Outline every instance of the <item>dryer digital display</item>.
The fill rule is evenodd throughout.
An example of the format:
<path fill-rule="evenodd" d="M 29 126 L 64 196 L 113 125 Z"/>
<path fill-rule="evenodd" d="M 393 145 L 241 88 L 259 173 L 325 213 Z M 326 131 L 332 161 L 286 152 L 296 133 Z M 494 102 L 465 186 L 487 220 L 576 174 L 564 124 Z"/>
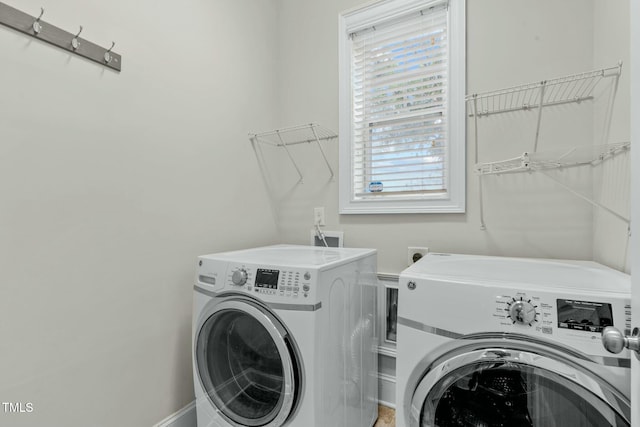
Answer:
<path fill-rule="evenodd" d="M 261 269 L 257 269 L 256 276 L 255 287 L 258 288 L 277 289 L 278 287 L 279 270 Z"/>
<path fill-rule="evenodd" d="M 601 332 L 607 326 L 613 326 L 613 317 L 611 304 L 606 303 L 592 302 L 564 299 L 557 299 L 558 323 L 558 327 L 567 329 L 580 330 L 591 332 Z"/>

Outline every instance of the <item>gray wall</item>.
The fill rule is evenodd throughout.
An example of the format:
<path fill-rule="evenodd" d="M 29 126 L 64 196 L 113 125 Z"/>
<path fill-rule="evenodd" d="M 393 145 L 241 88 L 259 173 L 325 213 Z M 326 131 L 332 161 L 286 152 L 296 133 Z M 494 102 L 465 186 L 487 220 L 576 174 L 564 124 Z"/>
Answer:
<path fill-rule="evenodd" d="M 276 225 L 269 211 L 257 213 L 251 206 L 268 205 L 257 169 L 246 166 L 246 158 L 255 159 L 246 132 L 272 126 L 275 95 L 275 3 L 265 0 L 112 1 L 26 0 L 9 4 L 33 15 L 45 8 L 44 20 L 72 32 L 84 25 L 82 36 L 104 46 L 116 41 L 115 51 L 123 55 L 123 73 L 115 73 L 1 26 L 0 31 L 0 132 L 0 401 L 33 403 L 31 414 L 8 415 L 0 408 L 0 426 L 150 426 L 193 400 L 190 339 L 194 262 L 198 254 L 278 242 Z"/>
<path fill-rule="evenodd" d="M 271 185 L 278 227 L 284 241 L 295 243 L 307 243 L 315 206 L 325 206 L 327 214 L 327 230 L 344 230 L 346 246 L 379 248 L 379 271 L 397 274 L 407 265 L 407 246 L 428 246 L 432 251 L 576 259 L 596 259 L 620 269 L 624 269 L 626 235 L 615 221 L 607 217 L 598 223 L 599 212 L 542 175 L 522 174 L 484 179 L 484 211 L 486 230 L 480 230 L 479 181 L 472 171 L 476 154 L 473 142 L 473 123 L 468 121 L 467 153 L 468 165 L 466 214 L 380 215 L 339 215 L 337 205 L 338 183 L 329 179 L 315 146 L 299 146 L 292 150 L 306 174 L 304 184 L 296 185 L 296 174 L 283 153 L 271 153 L 277 174 Z M 628 56 L 629 46 L 626 13 L 628 2 L 605 2 L 601 0 L 537 0 L 467 0 L 467 93 L 487 91 L 612 66 Z M 362 3 L 357 0 L 319 2 L 308 0 L 278 0 L 279 14 L 278 22 L 280 115 L 282 126 L 316 121 L 334 130 L 338 129 L 337 14 Z M 539 146 L 540 150 L 593 144 L 598 136 L 602 99 L 544 112 Z M 480 147 L 477 160 L 484 162 L 514 157 L 532 149 L 535 132 L 535 114 L 530 112 L 481 119 L 479 125 Z M 554 171 L 555 176 L 577 190 L 590 195 L 600 188 L 594 182 L 595 171 L 585 168 L 570 171 Z M 618 100 L 612 135 L 624 138 L 628 130 L 628 103 L 622 95 Z M 334 166 L 338 164 L 337 143 L 326 144 Z M 627 77 L 620 80 L 619 95 L 629 92 Z M 607 41 L 615 44 L 612 50 L 606 50 Z M 629 199 L 623 190 L 618 198 Z M 617 228 L 613 234 L 608 227 Z"/>
<path fill-rule="evenodd" d="M 594 2 L 594 31 L 593 35 L 594 59 L 596 63 L 612 64 L 620 60 L 623 61 L 623 71 L 621 76 L 614 107 L 609 135 L 609 142 L 630 141 L 630 85 L 631 75 L 630 52 L 630 2 L 622 0 L 611 2 L 600 0 Z M 629 272 L 630 268 L 628 261 L 629 251 L 629 236 L 627 224 L 598 208 L 594 213 L 594 234 L 593 259 L 617 269 Z M 594 170 L 594 195 L 596 200 L 629 218 L 630 214 L 630 153 L 626 153 Z M 602 120 L 594 120 L 594 143 L 599 144 L 604 133 Z M 598 104 L 597 117 L 601 118 L 607 107 L 605 101 Z"/>

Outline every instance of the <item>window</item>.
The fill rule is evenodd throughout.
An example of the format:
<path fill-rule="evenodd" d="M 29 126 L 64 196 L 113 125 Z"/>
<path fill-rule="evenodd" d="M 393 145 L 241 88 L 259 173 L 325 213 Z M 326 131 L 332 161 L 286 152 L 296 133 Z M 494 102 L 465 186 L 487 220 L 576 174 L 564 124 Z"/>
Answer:
<path fill-rule="evenodd" d="M 464 1 L 387 0 L 340 15 L 340 213 L 358 213 L 465 212 L 465 181 L 464 38 Z"/>

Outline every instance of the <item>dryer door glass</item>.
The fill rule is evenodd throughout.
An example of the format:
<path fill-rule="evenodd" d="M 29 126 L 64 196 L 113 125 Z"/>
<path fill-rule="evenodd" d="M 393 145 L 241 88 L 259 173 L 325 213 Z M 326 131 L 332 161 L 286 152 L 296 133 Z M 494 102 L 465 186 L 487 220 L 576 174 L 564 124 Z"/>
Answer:
<path fill-rule="evenodd" d="M 424 426 L 453 427 L 463 426 L 522 427 L 583 427 L 630 426 L 628 422 L 607 403 L 590 390 L 560 374 L 548 369 L 511 361 L 496 360 L 488 362 L 478 361 L 449 371 L 435 382 L 422 402 L 419 425 Z"/>
<path fill-rule="evenodd" d="M 196 350 L 197 367 L 201 382 L 212 403 L 232 423 L 249 426 L 258 426 L 267 425 L 277 419 L 285 418 L 292 405 L 291 394 L 295 388 L 293 363 L 286 344 L 286 337 L 272 324 L 277 319 L 270 319 L 267 314 L 247 305 L 252 310 L 228 308 L 216 311 L 204 322 L 198 335 Z"/>

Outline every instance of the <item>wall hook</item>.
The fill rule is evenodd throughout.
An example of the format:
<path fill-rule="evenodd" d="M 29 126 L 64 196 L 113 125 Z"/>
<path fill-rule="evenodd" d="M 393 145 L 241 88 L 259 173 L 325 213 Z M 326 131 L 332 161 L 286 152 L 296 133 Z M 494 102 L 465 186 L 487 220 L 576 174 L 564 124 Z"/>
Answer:
<path fill-rule="evenodd" d="M 67 31 L 57 26 L 45 17 L 45 11 L 48 6 L 41 0 L 41 3 L 35 2 L 39 10 L 33 5 L 34 13 L 27 13 L 6 4 L 4 0 L 0 0 L 0 26 L 9 28 L 30 37 L 49 44 L 62 50 L 67 54 L 76 55 L 94 62 L 103 67 L 120 72 L 122 67 L 122 57 L 114 49 L 115 41 L 111 46 L 106 42 L 111 40 L 107 38 L 103 45 L 99 45 L 86 38 L 86 29 L 84 25 L 73 27 L 73 31 Z M 113 36 L 112 40 L 117 37 Z"/>
<path fill-rule="evenodd" d="M 77 50 L 80 44 L 79 40 L 78 39 L 79 36 L 83 30 L 83 28 L 80 24 L 80 28 L 78 32 L 74 37 L 71 42 L 71 43 L 73 50 Z"/>
<path fill-rule="evenodd" d="M 33 23 L 32 25 L 33 31 L 37 34 L 39 34 L 42 29 L 42 27 L 40 23 L 40 21 L 44 13 L 45 9 L 41 7 L 41 12 L 40 14 Z"/>
<path fill-rule="evenodd" d="M 112 44 L 110 48 L 105 52 L 104 57 L 105 62 L 107 63 L 111 62 L 112 59 L 111 52 L 115 45 L 115 42 L 112 41 Z"/>

